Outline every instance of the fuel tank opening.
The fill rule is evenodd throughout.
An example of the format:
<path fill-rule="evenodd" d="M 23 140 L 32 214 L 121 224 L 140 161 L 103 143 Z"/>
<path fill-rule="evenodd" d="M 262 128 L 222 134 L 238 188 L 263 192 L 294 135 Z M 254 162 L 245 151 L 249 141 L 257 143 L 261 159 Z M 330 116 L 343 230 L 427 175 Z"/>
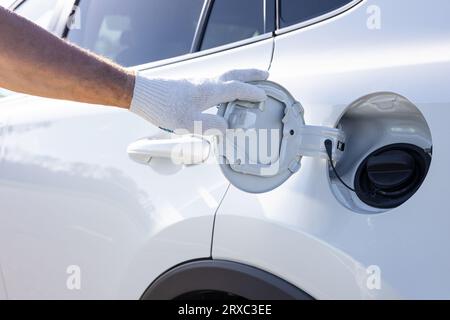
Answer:
<path fill-rule="evenodd" d="M 329 179 L 332 191 L 338 200 L 346 207 L 356 212 L 363 213 L 381 213 L 397 207 L 409 200 L 419 189 L 426 178 L 432 159 L 432 139 L 429 127 L 424 117 L 417 107 L 407 99 L 394 93 L 376 93 L 364 97 L 351 104 L 344 112 L 337 125 L 346 135 L 346 149 L 341 159 L 336 162 L 335 171 L 329 164 Z M 340 180 L 351 186 L 354 192 L 344 186 Z M 335 173 L 339 172 L 339 178 Z"/>
<path fill-rule="evenodd" d="M 427 175 L 431 160 L 431 155 L 428 151 L 411 144 L 392 144 L 377 150 L 368 156 L 361 164 L 356 172 L 355 181 L 355 192 L 362 201 L 370 206 L 388 209 L 398 207 L 409 199 L 419 188 Z"/>

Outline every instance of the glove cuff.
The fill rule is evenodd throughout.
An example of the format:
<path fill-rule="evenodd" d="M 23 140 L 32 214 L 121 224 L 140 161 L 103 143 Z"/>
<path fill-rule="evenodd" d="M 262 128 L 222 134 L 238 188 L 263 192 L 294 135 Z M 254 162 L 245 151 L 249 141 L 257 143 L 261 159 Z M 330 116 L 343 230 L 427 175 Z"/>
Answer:
<path fill-rule="evenodd" d="M 167 105 L 168 89 L 164 80 L 147 78 L 136 74 L 135 84 L 133 98 L 130 107 L 130 111 L 142 117 L 156 126 L 160 126 L 162 122 L 162 117 L 165 113 L 163 108 Z"/>

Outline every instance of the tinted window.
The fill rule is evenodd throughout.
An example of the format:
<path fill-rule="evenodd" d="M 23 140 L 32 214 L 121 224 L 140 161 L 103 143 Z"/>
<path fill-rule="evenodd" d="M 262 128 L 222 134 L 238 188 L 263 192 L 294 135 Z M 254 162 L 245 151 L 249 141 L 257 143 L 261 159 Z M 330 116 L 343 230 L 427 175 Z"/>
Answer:
<path fill-rule="evenodd" d="M 190 52 L 194 35 L 203 5 L 204 0 L 91 0 L 81 0 L 78 13 L 81 17 L 78 20 L 81 27 L 70 30 L 68 34 L 68 40 L 101 55 L 108 57 L 125 66 L 131 66 L 181 55 Z"/>
<path fill-rule="evenodd" d="M 281 0 L 280 17 L 280 27 L 284 27 L 309 20 L 311 19 L 335 10 L 353 1 L 351 0 Z"/>
<path fill-rule="evenodd" d="M 27 0 L 14 10 L 18 14 L 32 21 L 45 29 L 49 30 L 51 26 L 52 21 L 55 16 L 55 11 L 58 7 L 57 5 L 60 0 Z"/>
<path fill-rule="evenodd" d="M 275 20 L 269 16 L 267 20 L 264 17 L 273 14 L 274 2 L 261 0 L 215 0 L 205 32 L 201 49 L 203 50 L 238 41 L 250 38 L 269 32 L 273 31 L 273 26 L 271 22 Z"/>

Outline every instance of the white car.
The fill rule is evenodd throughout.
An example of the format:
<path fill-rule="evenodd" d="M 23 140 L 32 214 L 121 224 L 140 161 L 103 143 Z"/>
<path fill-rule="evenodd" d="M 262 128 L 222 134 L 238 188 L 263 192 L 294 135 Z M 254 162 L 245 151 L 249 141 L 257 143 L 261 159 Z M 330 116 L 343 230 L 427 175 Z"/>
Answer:
<path fill-rule="evenodd" d="M 263 174 L 266 163 L 258 160 L 253 166 L 210 163 L 214 141 L 204 143 L 206 158 L 176 164 L 159 151 L 196 142 L 195 137 L 177 139 L 124 110 L 12 94 L 0 100 L 0 299 L 235 299 L 450 299 L 450 210 L 448 205 L 450 173 L 449 123 L 450 115 L 450 2 L 446 0 L 421 1 L 415 0 L 173 0 L 131 1 L 109 0 L 16 0 L 11 8 L 60 36 L 152 77 L 209 77 L 234 68 L 258 68 L 270 71 L 270 82 L 263 83 L 281 113 L 268 114 L 267 109 L 222 106 L 221 112 L 237 109 L 256 120 L 245 125 L 283 129 L 283 111 L 296 107 L 298 131 L 281 129 L 286 146 L 276 157 L 289 164 L 276 174 Z M 325 148 L 324 139 L 334 143 L 331 155 Z M 337 141 L 326 138 L 336 133 Z"/>

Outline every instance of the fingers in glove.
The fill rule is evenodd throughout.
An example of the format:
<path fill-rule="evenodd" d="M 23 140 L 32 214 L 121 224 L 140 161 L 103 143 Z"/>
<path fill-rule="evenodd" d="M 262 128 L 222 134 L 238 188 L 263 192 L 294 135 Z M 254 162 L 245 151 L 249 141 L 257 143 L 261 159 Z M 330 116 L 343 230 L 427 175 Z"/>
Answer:
<path fill-rule="evenodd" d="M 202 134 L 211 135 L 218 135 L 220 134 L 225 135 L 228 125 L 226 121 L 223 117 L 217 115 L 207 114 L 202 114 L 204 113 L 200 114 L 197 121 L 200 121 L 202 125 Z"/>
<path fill-rule="evenodd" d="M 207 135 L 225 135 L 228 127 L 227 121 L 222 117 L 217 115 L 200 113 L 193 119 L 185 122 L 173 131 L 175 134 L 184 135 L 188 134 Z"/>
<path fill-rule="evenodd" d="M 246 82 L 259 81 L 267 80 L 269 76 L 269 72 L 263 70 L 255 69 L 236 69 L 238 70 L 233 70 L 229 71 L 222 75 L 219 79 L 222 81 L 226 82 L 235 80 L 236 81 Z"/>
<path fill-rule="evenodd" d="M 217 84 L 215 90 L 217 94 L 211 96 L 210 106 L 218 105 L 224 103 L 231 102 L 237 100 L 253 102 L 260 102 L 266 100 L 267 96 L 264 90 L 260 88 L 255 85 L 249 84 L 243 82 L 235 81 L 231 81 L 220 84 Z"/>

